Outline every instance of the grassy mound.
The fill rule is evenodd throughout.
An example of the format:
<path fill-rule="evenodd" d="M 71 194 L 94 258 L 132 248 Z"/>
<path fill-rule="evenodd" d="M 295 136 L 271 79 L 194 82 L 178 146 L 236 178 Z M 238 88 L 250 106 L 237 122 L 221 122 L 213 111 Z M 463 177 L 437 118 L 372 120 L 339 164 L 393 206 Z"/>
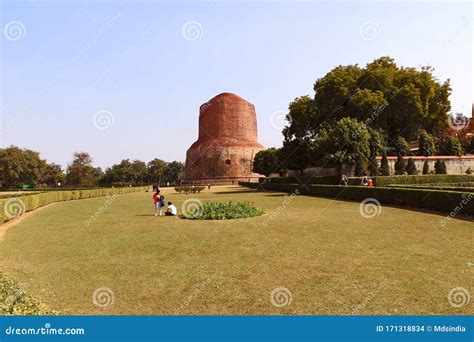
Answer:
<path fill-rule="evenodd" d="M 261 215 L 265 212 L 258 208 L 253 204 L 247 201 L 240 202 L 229 202 L 225 203 L 219 202 L 207 202 L 201 206 L 188 211 L 182 212 L 184 213 L 179 216 L 184 219 L 205 220 L 222 220 L 253 217 Z"/>
<path fill-rule="evenodd" d="M 0 272 L 0 315 L 52 315 L 56 313 L 43 305 L 26 293 L 24 291 L 15 281 L 7 278 Z"/>

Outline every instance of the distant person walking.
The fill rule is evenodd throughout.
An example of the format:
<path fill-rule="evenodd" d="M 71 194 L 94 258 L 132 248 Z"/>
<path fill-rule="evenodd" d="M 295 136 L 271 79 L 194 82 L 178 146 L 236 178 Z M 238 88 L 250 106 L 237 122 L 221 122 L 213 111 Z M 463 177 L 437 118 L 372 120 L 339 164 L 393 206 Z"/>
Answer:
<path fill-rule="evenodd" d="M 211 188 L 211 184 L 208 184 L 208 189 L 210 192 Z"/>
<path fill-rule="evenodd" d="M 346 175 L 342 175 L 340 182 L 340 185 L 347 186 L 348 184 L 348 179 Z"/>

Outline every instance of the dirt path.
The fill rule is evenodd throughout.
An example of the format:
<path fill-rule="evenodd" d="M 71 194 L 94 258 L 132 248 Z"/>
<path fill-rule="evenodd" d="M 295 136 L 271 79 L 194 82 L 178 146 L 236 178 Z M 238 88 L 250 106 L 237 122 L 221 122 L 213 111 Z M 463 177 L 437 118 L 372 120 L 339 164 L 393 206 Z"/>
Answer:
<path fill-rule="evenodd" d="M 49 204 L 48 204 L 31 211 L 27 212 L 22 215 L 18 217 L 8 221 L 2 224 L 0 224 L 0 241 L 2 241 L 5 235 L 7 230 L 11 227 L 18 224 L 23 221 L 23 220 L 36 213 L 61 202 L 54 202 Z"/>

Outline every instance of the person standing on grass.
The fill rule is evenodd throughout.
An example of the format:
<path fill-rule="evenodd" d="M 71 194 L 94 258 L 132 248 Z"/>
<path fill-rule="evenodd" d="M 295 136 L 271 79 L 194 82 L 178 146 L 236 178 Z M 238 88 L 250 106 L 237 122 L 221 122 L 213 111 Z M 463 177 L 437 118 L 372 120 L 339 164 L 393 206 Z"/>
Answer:
<path fill-rule="evenodd" d="M 208 184 L 208 191 L 212 190 L 211 189 L 211 184 Z"/>
<path fill-rule="evenodd" d="M 159 210 L 158 203 L 160 199 L 160 195 L 159 191 L 156 191 L 153 195 L 153 199 L 155 211 L 155 216 L 159 216 L 158 215 Z"/>
<path fill-rule="evenodd" d="M 162 216 L 163 214 L 164 200 L 164 196 L 160 194 L 160 191 L 156 191 L 154 195 L 153 194 L 153 199 L 155 207 L 155 216 Z"/>
<path fill-rule="evenodd" d="M 177 214 L 177 208 L 171 203 L 173 202 L 168 202 L 168 207 L 166 212 L 165 213 L 166 216 L 176 216 Z"/>
<path fill-rule="evenodd" d="M 165 204 L 165 200 L 164 202 L 165 197 L 163 195 L 159 194 L 158 206 L 159 216 L 163 216 L 163 212 Z"/>

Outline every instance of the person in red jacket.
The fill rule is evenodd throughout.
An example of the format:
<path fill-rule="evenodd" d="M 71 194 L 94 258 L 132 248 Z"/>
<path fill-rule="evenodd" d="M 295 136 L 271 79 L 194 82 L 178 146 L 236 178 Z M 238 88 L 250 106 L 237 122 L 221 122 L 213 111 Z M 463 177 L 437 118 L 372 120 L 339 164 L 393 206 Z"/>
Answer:
<path fill-rule="evenodd" d="M 153 199 L 155 210 L 155 216 L 159 216 L 158 215 L 162 216 L 163 214 L 164 200 L 164 196 L 160 194 L 160 191 L 154 192 Z"/>

